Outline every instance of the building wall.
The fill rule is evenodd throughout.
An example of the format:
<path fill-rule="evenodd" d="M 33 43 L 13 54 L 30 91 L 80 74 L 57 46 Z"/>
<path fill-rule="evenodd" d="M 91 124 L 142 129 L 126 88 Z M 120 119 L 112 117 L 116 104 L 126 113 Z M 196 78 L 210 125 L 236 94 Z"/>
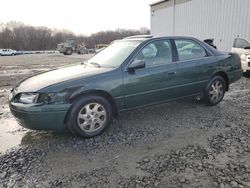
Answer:
<path fill-rule="evenodd" d="M 156 5 L 152 8 L 151 9 L 151 34 L 155 34 L 158 36 L 164 36 L 168 33 L 172 33 L 173 31 L 173 5 L 172 7 L 173 3 L 172 1 L 169 1 Z"/>
<path fill-rule="evenodd" d="M 161 36 L 165 35 L 188 36 L 192 36 L 198 38 L 202 40 L 209 38 L 215 38 L 214 42 L 218 49 L 224 51 L 230 51 L 233 44 L 233 40 L 238 36 L 245 38 L 250 39 L 250 0 L 175 0 L 175 9 L 173 6 L 173 0 L 168 1 L 160 4 L 164 4 L 167 3 L 172 5 L 166 8 L 162 5 L 163 8 L 161 9 L 154 10 L 155 6 L 151 6 L 151 33 L 153 35 Z M 154 14 L 152 14 L 153 10 Z"/>

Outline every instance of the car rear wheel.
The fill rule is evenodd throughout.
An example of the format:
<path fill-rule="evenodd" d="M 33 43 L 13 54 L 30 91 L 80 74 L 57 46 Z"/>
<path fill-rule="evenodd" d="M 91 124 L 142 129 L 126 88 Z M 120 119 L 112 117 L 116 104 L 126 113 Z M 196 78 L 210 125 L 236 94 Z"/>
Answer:
<path fill-rule="evenodd" d="M 214 76 L 210 81 L 205 92 L 205 99 L 208 105 L 215 105 L 219 103 L 223 99 L 226 89 L 226 84 L 224 79 L 220 76 Z"/>
<path fill-rule="evenodd" d="M 99 96 L 86 96 L 81 99 L 77 100 L 74 104 L 70 112 L 67 124 L 71 131 L 80 135 L 80 136 L 87 137 L 92 137 L 97 135 L 104 131 L 109 125 L 111 123 L 112 117 L 112 111 L 110 103 L 104 98 Z"/>

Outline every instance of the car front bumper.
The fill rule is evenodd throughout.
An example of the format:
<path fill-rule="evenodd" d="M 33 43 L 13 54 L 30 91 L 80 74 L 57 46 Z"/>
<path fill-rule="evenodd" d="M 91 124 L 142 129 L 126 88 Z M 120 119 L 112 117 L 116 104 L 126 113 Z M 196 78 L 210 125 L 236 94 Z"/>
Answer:
<path fill-rule="evenodd" d="M 70 106 L 70 104 L 55 104 L 34 106 L 26 104 L 23 104 L 10 102 L 9 104 L 11 112 L 15 117 L 18 123 L 19 124 L 23 127 L 30 129 L 37 130 L 50 130 L 61 131 L 65 129 L 65 118 Z"/>

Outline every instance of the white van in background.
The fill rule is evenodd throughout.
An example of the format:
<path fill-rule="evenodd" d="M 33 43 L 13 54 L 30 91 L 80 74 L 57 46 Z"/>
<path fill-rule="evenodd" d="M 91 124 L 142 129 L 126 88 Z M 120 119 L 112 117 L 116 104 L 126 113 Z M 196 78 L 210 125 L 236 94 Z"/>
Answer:
<path fill-rule="evenodd" d="M 16 51 L 11 49 L 0 49 L 0 55 L 3 56 L 12 56 L 16 55 Z"/>
<path fill-rule="evenodd" d="M 247 39 L 241 38 L 237 38 L 234 40 L 233 49 L 232 47 L 232 52 L 235 53 L 239 54 L 240 58 L 241 58 L 242 68 L 244 73 L 249 72 L 250 72 L 250 43 Z"/>

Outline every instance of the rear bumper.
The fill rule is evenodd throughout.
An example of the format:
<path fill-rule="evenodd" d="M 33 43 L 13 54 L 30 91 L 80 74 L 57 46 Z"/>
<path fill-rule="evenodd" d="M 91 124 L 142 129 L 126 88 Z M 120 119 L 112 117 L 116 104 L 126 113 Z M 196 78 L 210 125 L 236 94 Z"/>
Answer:
<path fill-rule="evenodd" d="M 15 117 L 18 123 L 19 124 L 23 127 L 30 129 L 37 130 L 52 130 L 61 131 L 65 129 L 64 121 L 67 113 L 70 106 L 69 104 L 49 105 L 33 106 L 31 106 L 26 104 L 10 103 L 9 104 L 9 105 L 11 112 Z"/>
<path fill-rule="evenodd" d="M 242 69 L 238 69 L 240 70 L 233 71 L 228 73 L 229 80 L 229 84 L 230 84 L 238 80 L 242 77 L 242 73 L 243 73 Z"/>

